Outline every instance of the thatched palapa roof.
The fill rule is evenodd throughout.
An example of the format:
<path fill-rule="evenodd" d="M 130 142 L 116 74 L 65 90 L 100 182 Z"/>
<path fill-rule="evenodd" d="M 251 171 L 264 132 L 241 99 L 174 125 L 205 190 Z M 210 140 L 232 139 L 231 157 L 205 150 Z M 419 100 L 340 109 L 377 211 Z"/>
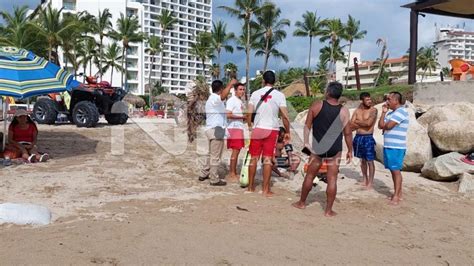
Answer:
<path fill-rule="evenodd" d="M 126 95 L 123 100 L 139 108 L 142 107 L 144 107 L 146 104 L 145 100 L 142 98 L 133 94 L 130 94 L 130 93 Z"/>

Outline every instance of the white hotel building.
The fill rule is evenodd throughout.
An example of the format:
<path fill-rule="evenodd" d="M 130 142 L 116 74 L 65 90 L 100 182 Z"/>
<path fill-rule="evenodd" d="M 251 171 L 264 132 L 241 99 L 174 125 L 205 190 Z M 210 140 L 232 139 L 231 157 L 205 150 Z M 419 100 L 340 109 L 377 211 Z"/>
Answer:
<path fill-rule="evenodd" d="M 442 28 L 437 29 L 436 36 L 436 40 L 434 43 L 437 53 L 437 59 L 442 68 L 446 67 L 451 68 L 449 61 L 452 59 L 457 58 L 464 59 L 474 65 L 474 32 L 470 32 L 463 30 L 465 29 L 457 28 L 442 27 Z"/>
<path fill-rule="evenodd" d="M 149 36 L 154 35 L 163 38 L 157 18 L 163 8 L 173 11 L 178 21 L 173 30 L 166 31 L 163 61 L 163 87 L 173 94 L 183 94 L 187 92 L 187 86 L 190 81 L 203 74 L 201 62 L 189 53 L 191 45 L 199 33 L 205 31 L 211 31 L 212 23 L 212 0 L 40 0 L 44 4 L 51 3 L 52 7 L 58 9 L 63 8 L 63 12 L 78 12 L 85 11 L 97 17 L 98 12 L 108 8 L 112 16 L 112 24 L 116 29 L 116 22 L 121 13 L 137 17 L 141 26 L 140 31 Z M 150 67 L 150 56 L 145 53 L 148 44 L 144 41 L 143 43 L 131 43 L 126 60 L 128 68 L 128 89 L 135 94 L 146 94 L 145 85 L 149 84 L 148 77 L 151 69 L 152 73 L 152 84 L 160 80 L 160 54 L 155 55 L 154 69 Z M 112 82 L 113 86 L 121 86 L 120 74 L 115 72 Z M 209 70 L 211 63 L 210 59 L 206 64 L 205 78 L 211 79 Z M 110 80 L 110 73 L 105 73 L 104 80 Z M 61 50 L 59 56 L 60 61 L 64 62 Z M 112 41 L 104 40 L 104 47 Z M 93 73 L 99 72 L 93 66 Z"/>

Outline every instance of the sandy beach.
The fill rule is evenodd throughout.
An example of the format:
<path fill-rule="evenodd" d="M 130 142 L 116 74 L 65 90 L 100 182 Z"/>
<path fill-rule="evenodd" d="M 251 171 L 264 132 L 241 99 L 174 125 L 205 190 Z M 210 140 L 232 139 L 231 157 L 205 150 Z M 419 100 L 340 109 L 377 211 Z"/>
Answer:
<path fill-rule="evenodd" d="M 219 265 L 242 264 L 371 264 L 473 265 L 474 261 L 473 197 L 457 193 L 457 184 L 436 182 L 425 179 L 414 173 L 404 172 L 404 199 L 400 206 L 388 206 L 386 198 L 392 187 L 391 177 L 381 164 L 376 164 L 375 190 L 367 191 L 355 183 L 361 178 L 356 164 L 341 167 L 338 184 L 338 195 L 334 208 L 339 215 L 333 218 L 324 218 L 322 208 L 325 204 L 325 183 L 318 184 L 310 194 L 308 207 L 304 210 L 295 209 L 289 205 L 297 200 L 303 176 L 299 173 L 293 180 L 274 178 L 275 197 L 268 199 L 258 193 L 248 194 L 235 183 L 219 188 L 197 181 L 198 171 L 197 160 L 205 150 L 205 141 L 198 140 L 196 144 L 187 144 L 185 128 L 175 128 L 173 121 L 138 119 L 123 126 L 111 127 L 103 123 L 96 128 L 78 128 L 73 125 L 39 126 L 40 131 L 38 145 L 52 156 L 52 160 L 42 164 L 27 164 L 2 168 L 0 172 L 0 202 L 33 203 L 50 208 L 53 222 L 47 226 L 21 226 L 9 224 L 0 225 L 0 260 L 4 265 L 23 264 L 110 264 L 114 265 L 147 264 L 215 264 Z M 295 147 L 299 143 L 295 135 Z M 223 158 L 230 157 L 227 151 Z"/>

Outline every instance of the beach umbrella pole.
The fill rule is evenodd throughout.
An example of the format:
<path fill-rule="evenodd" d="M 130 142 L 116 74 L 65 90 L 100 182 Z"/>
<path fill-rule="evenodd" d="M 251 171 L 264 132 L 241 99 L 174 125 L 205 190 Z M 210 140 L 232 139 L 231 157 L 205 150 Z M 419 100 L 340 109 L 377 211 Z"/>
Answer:
<path fill-rule="evenodd" d="M 4 151 L 6 143 L 6 139 L 7 131 L 6 133 L 7 123 L 6 112 L 8 107 L 7 106 L 7 102 L 5 99 L 3 102 L 3 121 L 4 119 L 3 139 L 2 152 Z"/>

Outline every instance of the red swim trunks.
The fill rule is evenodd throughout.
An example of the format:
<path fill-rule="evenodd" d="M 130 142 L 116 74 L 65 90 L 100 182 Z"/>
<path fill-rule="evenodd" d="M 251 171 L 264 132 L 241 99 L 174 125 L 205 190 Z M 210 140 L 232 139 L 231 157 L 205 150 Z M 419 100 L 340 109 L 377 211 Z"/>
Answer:
<path fill-rule="evenodd" d="M 229 136 L 227 139 L 227 149 L 233 149 L 238 150 L 242 149 L 245 145 L 244 138 L 244 131 L 243 129 L 235 128 L 228 128 Z"/>
<path fill-rule="evenodd" d="M 262 155 L 266 157 L 273 157 L 274 153 L 279 132 L 279 130 L 272 130 L 266 129 L 256 128 L 252 130 L 251 139 L 249 150 L 249 153 L 254 157 Z"/>

